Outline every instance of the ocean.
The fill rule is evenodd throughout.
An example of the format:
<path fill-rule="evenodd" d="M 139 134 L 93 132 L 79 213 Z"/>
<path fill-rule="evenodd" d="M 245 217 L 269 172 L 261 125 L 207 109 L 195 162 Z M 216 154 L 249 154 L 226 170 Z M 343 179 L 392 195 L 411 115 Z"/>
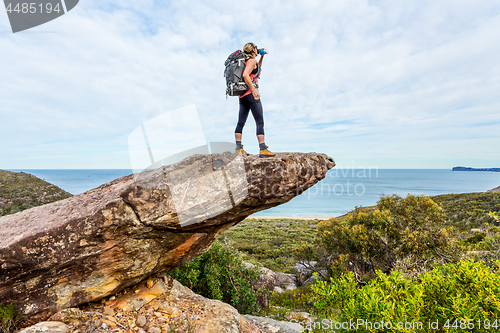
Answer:
<path fill-rule="evenodd" d="M 254 216 L 271 217 L 283 216 L 296 217 L 330 217 L 343 215 L 357 206 L 372 206 L 376 204 L 380 196 L 396 194 L 403 196 L 410 194 L 432 196 L 442 194 L 477 192 L 484 192 L 500 185 L 500 172 L 483 172 L 455 171 L 439 169 L 339 169 L 335 168 L 328 171 L 326 178 L 299 196 L 287 203 L 255 214 Z M 59 187 L 72 194 L 79 194 L 120 177 L 131 174 L 131 170 L 127 169 L 43 170 L 17 170 L 12 171 L 21 171 L 32 174 Z"/>

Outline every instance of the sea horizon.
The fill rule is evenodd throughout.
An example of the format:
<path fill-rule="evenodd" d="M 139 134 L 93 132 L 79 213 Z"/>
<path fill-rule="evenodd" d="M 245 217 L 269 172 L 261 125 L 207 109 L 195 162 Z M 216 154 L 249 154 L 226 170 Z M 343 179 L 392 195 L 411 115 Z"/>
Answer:
<path fill-rule="evenodd" d="M 500 185 L 500 173 L 489 171 L 453 171 L 449 169 L 364 169 L 340 168 L 336 167 L 328 171 L 326 177 L 315 185 L 287 203 L 262 211 L 255 213 L 249 217 L 330 217 L 341 216 L 359 206 L 365 207 L 375 205 L 381 196 L 396 194 L 402 196 L 409 194 L 432 196 L 436 195 L 478 192 L 485 192 Z M 132 174 L 132 169 L 5 169 L 9 171 L 30 173 L 74 195 L 82 193 L 119 178 Z"/>

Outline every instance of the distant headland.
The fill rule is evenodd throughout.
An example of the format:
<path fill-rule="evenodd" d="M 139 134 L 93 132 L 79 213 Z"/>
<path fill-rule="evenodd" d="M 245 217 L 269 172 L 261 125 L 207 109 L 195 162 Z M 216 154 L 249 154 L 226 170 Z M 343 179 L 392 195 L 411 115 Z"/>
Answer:
<path fill-rule="evenodd" d="M 452 171 L 487 171 L 496 172 L 500 172 L 500 168 L 476 168 L 466 167 L 462 167 L 458 166 L 460 167 L 454 167 L 453 166 Z"/>

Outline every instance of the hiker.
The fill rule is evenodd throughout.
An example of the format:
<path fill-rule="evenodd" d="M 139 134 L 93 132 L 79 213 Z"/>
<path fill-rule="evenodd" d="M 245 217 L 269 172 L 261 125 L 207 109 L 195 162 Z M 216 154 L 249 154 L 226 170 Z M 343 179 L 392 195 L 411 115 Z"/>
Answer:
<path fill-rule="evenodd" d="M 248 43 L 244 46 L 243 50 L 245 54 L 245 68 L 243 72 L 243 78 L 249 89 L 239 97 L 239 115 L 237 125 L 235 131 L 236 149 L 236 153 L 247 155 L 250 155 L 243 150 L 243 146 L 241 142 L 242 138 L 242 131 L 250 111 L 251 111 L 256 123 L 257 128 L 256 132 L 260 150 L 260 157 L 270 157 L 275 156 L 275 153 L 270 152 L 265 143 L 264 128 L 263 109 L 258 89 L 254 87 L 253 82 L 257 83 L 260 75 L 263 59 L 266 52 L 262 49 L 259 50 L 254 43 Z M 255 58 L 259 53 L 261 56 L 258 63 Z"/>

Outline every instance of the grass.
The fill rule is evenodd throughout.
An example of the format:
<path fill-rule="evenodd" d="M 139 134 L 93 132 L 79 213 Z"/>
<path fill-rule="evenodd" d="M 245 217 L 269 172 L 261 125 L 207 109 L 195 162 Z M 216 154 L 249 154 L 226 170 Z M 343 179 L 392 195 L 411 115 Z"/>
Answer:
<path fill-rule="evenodd" d="M 241 252 L 244 260 L 254 264 L 258 264 L 276 271 L 292 272 L 294 263 L 293 253 L 295 248 L 302 243 L 313 243 L 316 235 L 317 225 L 321 220 L 279 219 L 246 219 L 243 221 L 226 231 L 224 235 L 234 248 Z"/>

